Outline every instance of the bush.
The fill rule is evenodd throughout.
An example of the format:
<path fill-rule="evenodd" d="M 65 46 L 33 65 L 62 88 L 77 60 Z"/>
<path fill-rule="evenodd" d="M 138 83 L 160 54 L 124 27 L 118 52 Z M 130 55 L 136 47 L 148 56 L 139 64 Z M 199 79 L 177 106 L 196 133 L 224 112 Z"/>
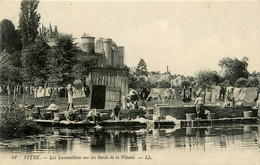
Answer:
<path fill-rule="evenodd" d="M 249 87 L 255 87 L 259 86 L 259 79 L 255 77 L 252 77 L 248 79 L 248 83 L 246 84 L 248 88 Z"/>
<path fill-rule="evenodd" d="M 170 81 L 166 80 L 161 80 L 163 81 L 159 81 L 157 85 L 158 88 L 170 88 L 171 86 L 171 85 Z"/>
<path fill-rule="evenodd" d="M 235 82 L 235 87 L 257 87 L 259 85 L 259 81 L 258 78 L 252 77 L 248 79 L 242 78 L 237 79 L 236 84 Z"/>
<path fill-rule="evenodd" d="M 43 131 L 42 127 L 41 127 L 34 122 L 29 120 L 27 120 L 27 116 L 26 111 L 21 108 L 16 104 L 12 104 L 10 105 L 3 105 L 1 108 L 0 127 L 0 136 L 3 138 L 15 138 L 24 137 L 30 135 L 38 134 L 43 132 Z"/>
<path fill-rule="evenodd" d="M 249 79 L 244 78 L 241 78 L 237 79 L 237 80 L 235 84 L 235 87 L 246 87 L 249 81 L 247 80 Z"/>

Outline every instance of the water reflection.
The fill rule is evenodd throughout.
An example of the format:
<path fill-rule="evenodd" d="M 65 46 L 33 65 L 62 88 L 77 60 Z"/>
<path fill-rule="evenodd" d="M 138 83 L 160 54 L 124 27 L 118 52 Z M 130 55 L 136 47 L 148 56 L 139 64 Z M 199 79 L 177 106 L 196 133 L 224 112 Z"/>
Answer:
<path fill-rule="evenodd" d="M 47 153 L 66 153 L 70 152 L 79 153 L 83 152 L 86 153 L 137 152 L 155 151 L 162 150 L 180 150 L 195 151 L 200 150 L 204 151 L 217 150 L 232 150 L 236 149 L 241 150 L 251 149 L 250 150 L 260 151 L 259 137 L 260 129 L 258 125 L 237 125 L 233 126 L 213 127 L 192 127 L 168 129 L 157 129 L 149 130 L 145 129 L 135 130 L 108 130 L 82 129 L 48 128 L 47 135 L 30 136 L 24 139 L 8 140 L 1 140 L 0 145 L 0 152 L 20 152 L 24 153 L 28 152 Z"/>

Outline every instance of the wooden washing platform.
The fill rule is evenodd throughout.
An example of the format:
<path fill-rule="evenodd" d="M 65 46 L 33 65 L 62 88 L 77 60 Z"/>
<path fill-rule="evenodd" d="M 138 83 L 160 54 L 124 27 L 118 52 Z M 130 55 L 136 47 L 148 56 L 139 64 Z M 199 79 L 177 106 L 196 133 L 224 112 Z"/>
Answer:
<path fill-rule="evenodd" d="M 256 117 L 252 117 L 246 118 L 242 117 L 239 117 L 235 118 L 229 118 L 211 119 L 204 119 L 186 120 L 178 120 L 181 122 L 179 123 L 182 127 L 191 126 L 209 126 L 220 125 L 224 125 L 229 124 L 227 125 L 236 124 L 257 124 L 259 119 Z M 161 120 L 157 120 L 159 121 L 151 121 L 147 122 L 147 126 L 151 128 L 172 128 L 177 124 L 173 122 L 175 121 Z"/>
<path fill-rule="evenodd" d="M 43 126 L 45 126 L 49 127 L 47 126 L 60 127 L 93 127 L 97 125 L 93 122 L 83 122 L 67 121 L 62 121 L 48 120 L 36 119 L 32 121 L 37 122 L 35 123 L 39 124 Z"/>
<path fill-rule="evenodd" d="M 111 128 L 115 129 L 128 128 L 172 128 L 177 124 L 173 121 L 165 120 L 152 121 L 154 120 L 148 120 L 147 122 L 143 122 L 131 120 L 104 120 L 106 121 L 98 122 L 98 125 L 102 127 L 103 128 Z M 184 120 L 179 120 L 179 124 L 182 126 L 207 126 L 231 124 L 254 124 L 258 123 L 258 118 L 256 117 L 252 117 L 246 118 L 242 117 L 238 117 L 236 118 L 230 118 L 210 119 L 206 119 Z M 64 121 L 44 120 L 38 120 L 38 119 L 33 121 L 44 126 L 63 127 L 75 127 L 73 128 L 82 127 L 94 127 L 97 125 L 93 121 L 87 122 L 82 121 L 78 122 L 72 121 Z"/>
<path fill-rule="evenodd" d="M 122 120 L 117 120 L 119 121 L 111 120 L 106 120 L 101 122 L 95 123 L 92 121 L 88 122 L 84 121 L 77 122 L 73 121 L 62 121 L 46 120 L 42 120 L 36 119 L 38 120 L 33 120 L 38 124 L 39 124 L 43 126 L 63 127 L 75 127 L 73 128 L 81 127 L 94 127 L 98 124 L 99 126 L 103 127 L 120 128 L 146 128 L 146 123 L 143 123 L 138 121 L 134 121 L 128 120 L 130 121 Z"/>
<path fill-rule="evenodd" d="M 249 118 L 241 117 L 237 117 L 235 118 L 228 118 L 210 119 L 204 119 L 186 120 L 181 120 L 181 126 L 205 126 L 220 125 L 229 124 L 227 125 L 234 124 L 254 124 L 258 123 L 258 118 L 256 117 L 247 117 Z"/>

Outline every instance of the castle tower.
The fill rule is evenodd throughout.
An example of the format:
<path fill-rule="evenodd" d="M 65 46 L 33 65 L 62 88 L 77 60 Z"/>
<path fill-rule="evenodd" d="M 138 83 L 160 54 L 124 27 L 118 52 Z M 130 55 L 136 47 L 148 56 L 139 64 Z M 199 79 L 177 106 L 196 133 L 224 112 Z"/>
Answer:
<path fill-rule="evenodd" d="M 50 22 L 50 24 L 49 31 L 51 38 L 53 34 L 52 31 L 52 27 Z"/>
<path fill-rule="evenodd" d="M 57 26 L 54 26 L 54 36 L 57 37 L 58 35 L 58 33 Z"/>
<path fill-rule="evenodd" d="M 107 65 L 113 65 L 112 60 L 112 50 L 111 46 L 112 42 L 112 39 L 108 38 L 107 38 L 103 40 L 103 46 L 105 57 L 107 61 Z"/>
<path fill-rule="evenodd" d="M 95 53 L 95 49 L 94 45 L 95 37 L 93 37 L 89 35 L 87 35 L 84 33 L 85 34 L 81 37 L 82 43 L 82 49 L 83 51 L 88 53 L 93 54 Z"/>
<path fill-rule="evenodd" d="M 125 60 L 124 57 L 124 47 L 122 46 L 120 46 L 118 47 L 119 51 L 119 67 L 123 67 L 124 65 Z"/>

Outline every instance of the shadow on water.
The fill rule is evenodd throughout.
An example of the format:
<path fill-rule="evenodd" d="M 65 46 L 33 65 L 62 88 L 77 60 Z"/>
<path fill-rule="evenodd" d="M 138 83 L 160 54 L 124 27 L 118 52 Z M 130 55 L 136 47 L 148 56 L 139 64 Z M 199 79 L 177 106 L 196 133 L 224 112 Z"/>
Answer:
<path fill-rule="evenodd" d="M 146 130 L 148 129 L 130 130 L 114 130 L 102 129 L 98 130 L 94 129 L 77 129 L 55 128 L 47 128 L 47 132 L 45 135 L 29 136 L 27 138 L 11 140 L 0 140 L 0 151 L 10 153 L 18 152 L 21 153 L 65 153 L 72 152 L 99 153 L 122 152 L 135 152 L 154 151 L 170 149 L 171 150 L 186 150 L 193 151 L 200 150 L 204 151 L 217 150 L 227 150 L 238 149 L 243 150 L 247 149 L 260 151 L 260 142 L 259 144 L 260 129 L 260 125 L 232 125 L 234 126 L 202 127 L 185 127 L 183 128 L 177 127 L 170 129 L 154 129 Z"/>

